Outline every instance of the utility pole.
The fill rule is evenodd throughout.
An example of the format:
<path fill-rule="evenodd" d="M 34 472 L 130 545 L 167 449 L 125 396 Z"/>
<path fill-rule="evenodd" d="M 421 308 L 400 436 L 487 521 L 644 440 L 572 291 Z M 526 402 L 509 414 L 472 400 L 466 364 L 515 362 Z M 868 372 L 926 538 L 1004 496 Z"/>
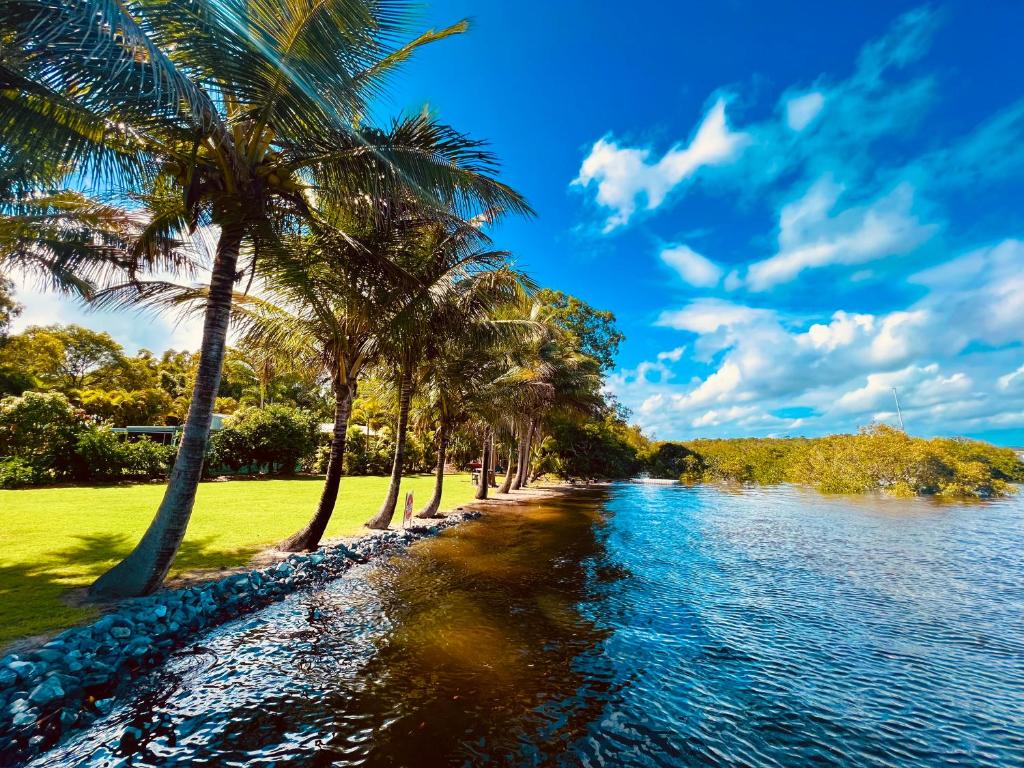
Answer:
<path fill-rule="evenodd" d="M 902 415 L 898 398 L 897 391 L 896 387 L 893 387 L 892 390 L 896 406 L 899 423 L 901 431 L 905 431 L 904 423 Z"/>

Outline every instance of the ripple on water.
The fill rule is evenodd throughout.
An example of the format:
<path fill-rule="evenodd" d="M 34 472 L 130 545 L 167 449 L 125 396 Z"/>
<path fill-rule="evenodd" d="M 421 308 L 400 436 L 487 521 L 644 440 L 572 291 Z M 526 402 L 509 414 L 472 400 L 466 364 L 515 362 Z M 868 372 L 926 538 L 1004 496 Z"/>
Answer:
<path fill-rule="evenodd" d="M 850 765 L 1001 766 L 1024 763 L 1024 504 L 1020 498 L 977 505 L 942 505 L 916 500 L 825 497 L 792 488 L 733 489 L 624 485 L 536 508 L 507 510 L 415 545 L 409 556 L 358 569 L 314 594 L 301 594 L 210 633 L 195 654 L 183 654 L 140 683 L 116 710 L 42 759 L 38 765 L 168 765 L 563 765 L 567 766 Z"/>

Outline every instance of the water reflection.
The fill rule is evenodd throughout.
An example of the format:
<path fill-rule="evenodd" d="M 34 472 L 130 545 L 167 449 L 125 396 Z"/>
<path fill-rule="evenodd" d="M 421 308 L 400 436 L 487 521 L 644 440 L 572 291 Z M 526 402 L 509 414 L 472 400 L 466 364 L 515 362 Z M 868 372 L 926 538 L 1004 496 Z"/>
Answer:
<path fill-rule="evenodd" d="M 36 763 L 41 765 L 574 766 L 1003 766 L 1024 764 L 1024 498 L 977 505 L 945 505 L 891 499 L 826 497 L 792 488 L 758 489 L 622 485 L 538 507 L 512 508 L 447 532 L 382 565 L 358 568 L 318 592 L 297 596 L 209 634 L 195 653 L 183 655 L 143 681 L 110 716 Z"/>

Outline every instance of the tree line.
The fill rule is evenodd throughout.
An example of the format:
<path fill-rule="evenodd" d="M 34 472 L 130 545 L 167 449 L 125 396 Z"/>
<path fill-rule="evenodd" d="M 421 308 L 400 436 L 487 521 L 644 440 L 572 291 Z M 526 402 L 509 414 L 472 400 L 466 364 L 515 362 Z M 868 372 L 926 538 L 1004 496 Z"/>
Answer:
<path fill-rule="evenodd" d="M 503 488 L 527 484 L 547 420 L 557 413 L 605 418 L 600 377 L 620 339 L 609 316 L 562 295 L 542 291 L 487 234 L 504 217 L 533 215 L 525 199 L 500 179 L 497 158 L 484 144 L 426 113 L 369 121 L 388 82 L 419 48 L 465 32 L 466 22 L 410 36 L 410 5 L 404 2 L 179 0 L 144 2 L 0 0 L 0 32 L 3 36 L 0 100 L 0 266 L 103 308 L 129 308 L 201 318 L 204 336 L 196 358 L 125 356 L 112 346 L 69 328 L 35 328 L 7 341 L 34 357 L 19 369 L 17 354 L 5 355 L 5 381 L 25 397 L 40 388 L 64 391 L 70 405 L 114 423 L 142 416 L 180 419 L 183 430 L 162 502 L 138 546 L 91 587 L 94 596 L 138 596 L 160 587 L 184 535 L 210 445 L 210 421 L 226 400 L 265 406 L 277 399 L 310 393 L 332 424 L 322 497 L 308 524 L 281 545 L 288 550 L 316 548 L 336 503 L 359 392 L 376 381 L 393 396 L 393 444 L 388 495 L 368 526 L 385 529 L 393 518 L 414 419 L 429 412 L 437 491 L 420 514 L 436 515 L 449 450 L 471 433 L 486 464 L 498 453 L 510 468 Z M 238 366 L 252 377 L 228 394 Z M 290 384 L 271 373 L 288 369 L 297 374 Z M 478 495 L 488 493 L 486 466 Z"/>
<path fill-rule="evenodd" d="M 817 438 L 770 438 L 704 439 L 685 442 L 664 442 L 651 445 L 643 458 L 643 467 L 652 477 L 677 479 L 690 483 L 722 481 L 770 485 L 788 482 L 809 485 L 825 493 L 849 494 L 883 492 L 898 496 L 942 496 L 952 498 L 988 498 L 1012 493 L 1014 483 L 1024 483 L 1024 463 L 1013 449 L 997 447 L 981 441 L 958 438 L 917 438 L 890 426 L 874 424 L 854 434 L 838 434 Z"/>

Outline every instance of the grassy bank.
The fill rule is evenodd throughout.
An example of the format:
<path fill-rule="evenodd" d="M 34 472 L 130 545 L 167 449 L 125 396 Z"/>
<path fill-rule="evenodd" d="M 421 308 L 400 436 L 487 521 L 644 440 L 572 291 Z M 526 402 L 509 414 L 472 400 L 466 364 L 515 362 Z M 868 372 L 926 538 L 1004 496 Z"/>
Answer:
<path fill-rule="evenodd" d="M 125 486 L 83 486 L 0 491 L 0 647 L 21 637 L 58 630 L 87 619 L 96 613 L 95 608 L 67 605 L 67 592 L 84 587 L 129 552 L 152 518 L 164 490 L 163 483 Z M 311 516 L 323 484 L 320 478 L 204 482 L 200 486 L 190 527 L 170 576 L 187 571 L 245 565 L 254 554 L 294 532 Z M 343 479 L 342 493 L 326 537 L 359 534 L 363 523 L 376 512 L 384 496 L 388 477 L 353 477 Z M 471 500 L 474 490 L 467 474 L 447 476 L 442 508 L 448 509 Z M 417 508 L 428 500 L 433 488 L 433 476 L 418 476 L 404 479 L 402 491 L 413 491 Z"/>

